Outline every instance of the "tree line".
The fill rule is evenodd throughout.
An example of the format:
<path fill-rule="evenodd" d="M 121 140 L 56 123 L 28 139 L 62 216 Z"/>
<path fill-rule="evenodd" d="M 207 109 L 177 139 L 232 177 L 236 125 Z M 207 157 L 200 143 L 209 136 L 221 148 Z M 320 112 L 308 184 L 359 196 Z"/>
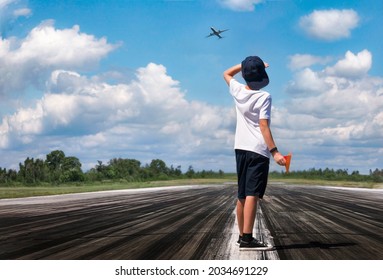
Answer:
<path fill-rule="evenodd" d="M 72 156 L 66 156 L 64 152 L 60 150 L 55 150 L 46 155 L 46 160 L 30 158 L 25 159 L 23 163 L 19 163 L 19 170 L 0 168 L 0 186 L 16 184 L 35 185 L 46 183 L 53 184 L 91 182 L 110 180 L 122 180 L 130 182 L 134 182 L 188 178 L 213 178 L 222 177 L 225 175 L 223 171 L 202 170 L 197 172 L 190 165 L 186 172 L 182 172 L 181 166 L 174 167 L 172 164 L 169 168 L 164 161 L 160 159 L 154 159 L 148 164 L 142 165 L 140 161 L 133 159 L 114 158 L 105 164 L 99 160 L 94 167 L 83 173 L 81 161 L 77 158 Z M 347 169 L 311 169 L 300 171 L 293 171 L 287 174 L 283 172 L 274 171 L 269 174 L 272 179 L 285 178 L 311 179 L 326 180 L 353 181 L 359 182 L 366 181 L 379 183 L 383 181 L 383 170 L 376 169 L 370 171 L 369 175 L 360 174 L 359 171 L 352 171 L 350 174 Z"/>
<path fill-rule="evenodd" d="M 172 164 L 169 168 L 164 161 L 160 159 L 153 159 L 150 164 L 142 165 L 140 161 L 133 159 L 114 158 L 105 164 L 99 160 L 96 165 L 88 171 L 83 172 L 81 163 L 78 158 L 71 156 L 66 156 L 64 152 L 60 150 L 55 150 L 46 155 L 46 160 L 41 159 L 27 158 L 23 163 L 19 163 L 19 170 L 0 168 L 0 185 L 9 185 L 15 183 L 19 183 L 29 185 L 34 185 L 44 183 L 56 184 L 76 182 L 92 182 L 108 180 L 123 180 L 131 182 L 135 182 L 157 180 L 164 180 L 184 178 L 210 178 L 225 175 L 221 169 L 217 172 L 204 170 L 196 172 L 191 165 L 187 171 L 183 173 L 180 166 L 174 167 Z"/>
<path fill-rule="evenodd" d="M 383 169 L 379 170 L 377 167 L 374 171 L 370 169 L 369 173 L 368 175 L 360 174 L 359 171 L 354 171 L 350 172 L 346 169 L 338 169 L 336 170 L 327 168 L 323 169 L 319 169 L 311 168 L 311 169 L 300 171 L 293 171 L 287 174 L 279 172 L 271 172 L 271 176 L 274 178 L 288 177 L 290 178 L 319 180 L 338 181 L 371 182 L 379 183 L 383 181 Z"/>

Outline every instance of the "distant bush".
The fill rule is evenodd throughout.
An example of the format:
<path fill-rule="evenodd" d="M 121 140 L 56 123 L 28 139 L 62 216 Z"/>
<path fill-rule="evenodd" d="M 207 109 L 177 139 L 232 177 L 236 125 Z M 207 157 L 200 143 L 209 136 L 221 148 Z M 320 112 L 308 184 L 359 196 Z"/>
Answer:
<path fill-rule="evenodd" d="M 133 159 L 113 158 L 106 164 L 99 160 L 96 165 L 87 172 L 83 172 L 81 168 L 81 163 L 78 158 L 70 156 L 66 156 L 63 151 L 57 150 L 47 154 L 45 160 L 40 159 L 28 158 L 22 163 L 19 163 L 19 170 L 0 168 L 0 185 L 6 186 L 15 185 L 31 185 L 48 184 L 55 185 L 65 183 L 69 183 L 117 181 L 137 182 L 178 179 L 211 178 L 223 178 L 225 174 L 222 170 L 217 171 L 209 170 L 195 171 L 193 167 L 189 166 L 186 172 L 182 173 L 181 166 L 174 167 L 172 164 L 169 168 L 164 161 L 160 159 L 153 159 L 150 163 L 143 166 L 140 161 Z M 370 182 L 379 183 L 383 182 L 383 170 L 375 169 L 373 172 L 371 169 L 369 175 L 363 175 L 356 171 L 349 172 L 345 169 L 319 169 L 311 168 L 311 169 L 300 171 L 294 171 L 288 173 L 274 171 L 270 173 L 270 178 L 288 178 L 320 180 L 343 181 Z"/>
<path fill-rule="evenodd" d="M 360 171 L 353 171 L 349 174 L 348 170 L 342 169 L 335 170 L 327 168 L 325 169 L 319 169 L 311 168 L 311 169 L 300 171 L 292 171 L 288 173 L 274 171 L 270 173 L 270 177 L 275 178 L 282 178 L 305 179 L 319 180 L 340 181 L 371 182 L 383 182 L 383 170 L 376 169 L 375 171 L 370 171 L 370 175 L 363 175 L 358 172 Z"/>
<path fill-rule="evenodd" d="M 84 173 L 81 169 L 81 164 L 78 158 L 74 157 L 67 157 L 63 151 L 57 150 L 46 155 L 46 160 L 39 159 L 27 158 L 24 162 L 19 164 L 19 171 L 0 168 L 0 185 L 12 185 L 19 183 L 26 185 L 36 185 L 44 183 L 49 183 L 55 185 L 63 183 L 77 182 L 116 181 L 139 182 L 147 181 L 162 180 L 189 178 L 215 178 L 224 176 L 224 172 L 220 169 L 219 172 L 202 170 L 197 172 L 190 165 L 187 171 L 183 173 L 180 166 L 174 167 L 172 164 L 169 168 L 164 161 L 160 159 L 154 159 L 148 164 L 142 166 L 140 161 L 133 159 L 113 158 L 106 164 L 99 160 L 96 165 L 88 171 Z"/>

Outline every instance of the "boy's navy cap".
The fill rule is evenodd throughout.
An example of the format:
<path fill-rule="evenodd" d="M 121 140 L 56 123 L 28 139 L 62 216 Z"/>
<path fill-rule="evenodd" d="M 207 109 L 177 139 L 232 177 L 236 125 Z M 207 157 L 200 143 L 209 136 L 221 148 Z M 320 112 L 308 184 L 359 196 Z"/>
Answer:
<path fill-rule="evenodd" d="M 246 82 L 249 87 L 250 88 L 254 90 L 258 90 L 268 85 L 269 83 L 269 78 L 265 70 L 265 65 L 261 58 L 257 56 L 249 56 L 242 61 L 241 67 L 242 75 Z"/>

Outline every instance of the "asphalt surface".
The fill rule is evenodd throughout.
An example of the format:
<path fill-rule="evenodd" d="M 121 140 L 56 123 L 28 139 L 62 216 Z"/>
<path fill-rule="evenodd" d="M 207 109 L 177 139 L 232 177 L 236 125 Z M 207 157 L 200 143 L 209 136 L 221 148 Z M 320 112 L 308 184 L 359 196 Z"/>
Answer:
<path fill-rule="evenodd" d="M 275 243 L 280 259 L 299 260 L 383 260 L 383 190 L 358 189 L 314 186 L 295 186 L 279 184 L 273 184 L 268 190 L 268 194 L 263 202 L 263 211 L 267 224 Z"/>
<path fill-rule="evenodd" d="M 229 223 L 233 223 L 232 213 L 234 209 L 235 186 L 221 186 L 199 187 L 192 187 L 149 189 L 133 191 L 109 192 L 78 195 L 68 195 L 51 197 L 0 201 L 0 259 L 110 259 L 114 260 L 119 259 L 212 259 L 219 258 L 215 249 L 224 247 L 226 232 Z"/>
<path fill-rule="evenodd" d="M 127 191 L 118 191 L 19 199 L 8 199 L 0 200 L 0 259 L 71 259 L 106 259 L 113 260 L 122 259 L 149 260 L 162 259 L 166 260 L 175 259 L 183 260 L 202 259 L 317 259 L 383 259 L 383 190 L 371 190 L 332 188 L 313 186 L 289 186 L 278 184 L 270 184 L 258 212 L 255 233 L 257 237 L 275 245 L 276 250 L 269 253 L 240 253 L 234 243 L 238 235 L 235 222 L 235 204 L 236 186 L 228 184 L 221 186 L 203 186 L 173 187 Z"/>

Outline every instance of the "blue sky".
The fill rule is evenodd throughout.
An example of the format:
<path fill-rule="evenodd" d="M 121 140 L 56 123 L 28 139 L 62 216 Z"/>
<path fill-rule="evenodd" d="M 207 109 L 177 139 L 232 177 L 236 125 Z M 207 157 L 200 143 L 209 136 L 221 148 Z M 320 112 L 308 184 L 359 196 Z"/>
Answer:
<path fill-rule="evenodd" d="M 383 168 L 383 111 L 383 65 L 382 26 L 383 2 L 379 0 L 340 1 L 314 0 L 254 0 L 168 1 L 164 0 L 142 1 L 84 1 L 0 0 L 0 167 L 15 168 L 27 157 L 42 158 L 52 150 L 61 149 L 69 156 L 79 157 L 85 171 L 96 165 L 99 159 L 105 163 L 112 158 L 135 158 L 145 164 L 156 158 L 163 159 L 168 165 L 181 166 L 185 171 L 190 164 L 196 169 L 235 171 L 233 148 L 235 121 L 233 103 L 221 73 L 229 67 L 240 62 L 248 55 L 258 55 L 270 64 L 268 71 L 271 82 L 266 89 L 273 95 L 272 130 L 279 149 L 284 153 L 293 152 L 292 170 L 326 167 L 368 173 L 370 169 Z M 230 30 L 222 34 L 225 38 L 206 37 L 210 32 L 210 26 Z M 271 170 L 283 170 L 272 162 Z"/>

